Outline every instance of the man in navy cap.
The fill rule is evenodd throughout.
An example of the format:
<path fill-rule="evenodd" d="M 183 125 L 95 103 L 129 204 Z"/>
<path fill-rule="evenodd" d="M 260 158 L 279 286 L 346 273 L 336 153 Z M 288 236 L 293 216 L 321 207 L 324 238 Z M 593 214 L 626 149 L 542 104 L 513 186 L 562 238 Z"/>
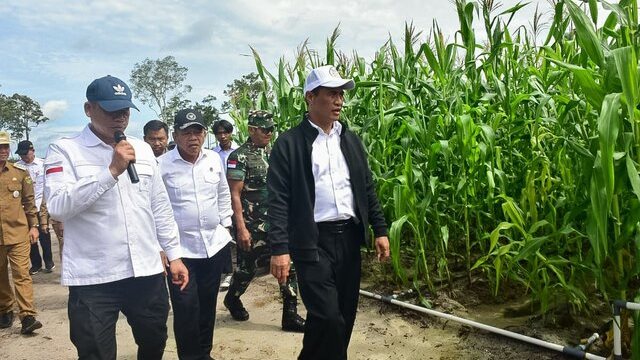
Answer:
<path fill-rule="evenodd" d="M 29 273 L 33 276 L 42 270 L 43 257 L 45 266 L 44 272 L 51 273 L 55 266 L 53 259 L 51 247 L 51 237 L 48 227 L 48 218 L 45 204 L 43 204 L 44 170 L 44 160 L 35 156 L 35 150 L 32 142 L 28 140 L 24 140 L 19 142 L 15 153 L 19 155 L 21 159 L 16 163 L 25 167 L 28 171 L 34 185 L 35 204 L 39 215 L 39 242 L 42 249 L 42 257 L 40 254 L 38 243 L 31 244 L 30 254 L 31 266 Z"/>
<path fill-rule="evenodd" d="M 45 162 L 45 190 L 47 205 L 51 216 L 65 222 L 65 245 L 63 251 L 61 275 L 63 285 L 69 286 L 68 310 L 71 340 L 76 347 L 79 359 L 117 359 L 115 327 L 120 311 L 126 316 L 138 348 L 138 359 L 162 359 L 167 338 L 168 298 L 161 260 L 158 251 L 161 247 L 170 262 L 169 269 L 172 283 L 183 289 L 189 282 L 188 272 L 181 260 L 182 253 L 179 242 L 178 229 L 153 151 L 143 140 L 134 138 L 116 141 L 113 133 L 126 131 L 131 108 L 136 108 L 132 102 L 129 87 L 120 79 L 108 75 L 93 81 L 87 88 L 84 110 L 91 122 L 79 133 L 59 139 L 50 145 Z M 125 171 L 134 162 L 140 182 L 132 182 Z"/>
<path fill-rule="evenodd" d="M 233 214 L 229 189 L 219 157 L 214 151 L 202 148 L 207 131 L 202 114 L 197 109 L 184 109 L 177 112 L 175 116 L 173 137 L 178 146 L 158 158 L 161 175 L 167 189 L 175 217 L 179 219 L 178 226 L 184 262 L 191 276 L 191 281 L 185 289 L 173 284 L 168 284 L 174 317 L 173 326 L 179 359 L 211 359 L 218 289 L 223 268 L 230 259 L 229 243 L 231 236 L 228 228 L 231 227 Z"/>

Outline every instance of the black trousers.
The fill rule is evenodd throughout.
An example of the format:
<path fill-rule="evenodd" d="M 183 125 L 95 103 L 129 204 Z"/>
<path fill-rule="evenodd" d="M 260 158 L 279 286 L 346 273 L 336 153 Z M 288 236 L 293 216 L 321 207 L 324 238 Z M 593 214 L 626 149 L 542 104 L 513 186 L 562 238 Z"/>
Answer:
<path fill-rule="evenodd" d="M 116 324 L 120 311 L 124 314 L 132 330 L 135 341 L 138 346 L 137 360 L 156 360 L 162 358 L 167 338 L 167 322 L 169 307 L 167 292 L 163 273 L 151 276 L 125 279 L 103 284 L 69 287 L 68 315 L 70 322 L 70 336 L 72 343 L 77 347 L 79 360 L 115 360 L 117 356 L 117 349 L 115 331 Z"/>
<path fill-rule="evenodd" d="M 31 266 L 37 269 L 42 268 L 42 261 L 44 257 L 45 267 L 50 269 L 54 264 L 52 256 L 51 241 L 51 236 L 50 232 L 45 232 L 39 229 L 39 242 L 42 249 L 42 257 L 41 257 L 37 241 L 35 244 L 31 244 L 30 254 Z"/>
<path fill-rule="evenodd" d="M 352 223 L 347 226 L 338 228 L 318 226 L 320 231 L 318 244 L 319 250 L 319 262 L 295 262 L 298 274 L 298 279 L 301 297 L 307 310 L 307 314 L 303 342 L 303 347 L 298 359 L 302 360 L 319 359 L 329 359 L 336 360 L 347 359 L 347 350 L 355 320 L 358 302 L 361 271 L 360 245 L 363 234 L 359 227 Z"/>
<path fill-rule="evenodd" d="M 169 279 L 168 284 L 174 316 L 173 325 L 179 358 L 183 360 L 196 360 L 209 359 L 212 348 L 216 312 L 217 298 L 222 271 L 230 256 L 230 245 L 228 244 L 211 258 L 203 259 L 195 259 L 183 258 L 183 261 L 189 272 L 189 282 L 186 288 L 180 292 L 179 286 L 172 284 Z"/>

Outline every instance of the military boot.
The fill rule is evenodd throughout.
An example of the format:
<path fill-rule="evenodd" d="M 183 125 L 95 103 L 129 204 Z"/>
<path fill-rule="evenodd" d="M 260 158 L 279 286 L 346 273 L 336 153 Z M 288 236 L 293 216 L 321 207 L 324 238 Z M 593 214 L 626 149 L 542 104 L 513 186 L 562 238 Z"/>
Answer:
<path fill-rule="evenodd" d="M 305 321 L 302 317 L 297 314 L 297 299 L 295 298 L 283 300 L 282 328 L 283 331 L 296 332 L 304 332 Z"/>
<path fill-rule="evenodd" d="M 239 297 L 234 296 L 230 289 L 225 296 L 223 303 L 226 308 L 230 311 L 232 318 L 238 321 L 245 321 L 249 319 L 249 314 L 243 305 Z"/>

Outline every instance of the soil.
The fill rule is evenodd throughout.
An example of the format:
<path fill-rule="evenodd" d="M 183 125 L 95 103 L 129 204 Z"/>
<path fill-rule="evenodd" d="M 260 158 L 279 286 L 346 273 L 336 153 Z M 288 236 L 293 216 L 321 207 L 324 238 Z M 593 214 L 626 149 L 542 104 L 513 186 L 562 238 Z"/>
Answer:
<path fill-rule="evenodd" d="M 450 321 L 441 320 L 362 297 L 349 350 L 349 358 L 378 360 L 391 359 L 566 359 L 561 354 L 479 330 Z M 282 332 L 280 328 L 281 305 L 277 285 L 274 278 L 268 274 L 255 279 L 243 299 L 251 317 L 245 322 L 234 321 L 222 304 L 223 292 L 218 295 L 217 318 L 214 340 L 213 357 L 218 360 L 295 359 L 301 348 L 302 334 Z M 53 273 L 34 275 L 34 292 L 39 313 L 37 317 L 45 326 L 30 337 L 20 335 L 19 321 L 14 322 L 13 328 L 0 330 L 0 359 L 70 359 L 77 358 L 74 346 L 70 343 L 67 313 L 67 302 L 68 290 L 59 284 L 60 273 L 58 266 Z M 544 340 L 562 344 L 579 338 L 582 334 L 572 334 L 571 330 L 537 329 L 531 327 L 526 317 L 503 319 L 500 308 L 492 305 L 480 305 L 471 309 L 452 299 L 444 300 L 440 299 L 433 304 L 440 310 L 487 323 L 493 321 L 491 325 L 507 327 L 513 331 L 520 331 Z M 125 319 L 121 317 L 117 325 L 118 359 L 136 359 L 136 347 Z M 169 324 L 169 337 L 165 352 L 165 359 L 177 359 L 175 342 L 171 328 L 172 318 L 170 313 Z M 305 312 L 302 305 L 299 310 L 304 317 Z M 54 247 L 57 251 L 57 242 L 54 237 Z"/>

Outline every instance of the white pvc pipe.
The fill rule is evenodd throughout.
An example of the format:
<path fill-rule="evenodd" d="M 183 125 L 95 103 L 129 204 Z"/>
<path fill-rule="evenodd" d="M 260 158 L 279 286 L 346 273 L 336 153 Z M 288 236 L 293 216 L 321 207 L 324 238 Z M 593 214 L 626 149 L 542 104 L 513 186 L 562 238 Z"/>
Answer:
<path fill-rule="evenodd" d="M 626 308 L 627 309 L 636 311 L 640 310 L 640 303 L 628 302 L 621 300 L 614 300 L 613 305 L 613 310 L 614 314 L 613 325 L 614 342 L 613 344 L 614 350 L 613 354 L 615 360 L 622 359 L 621 328 L 620 329 L 621 324 L 620 309 Z"/>
<path fill-rule="evenodd" d="M 585 352 L 579 349 L 563 346 L 502 329 L 477 322 L 452 315 L 440 312 L 404 302 L 395 299 L 390 297 L 386 297 L 362 290 L 360 290 L 360 294 L 369 297 L 396 305 L 434 316 L 457 322 L 471 326 L 508 337 L 556 351 L 576 357 L 595 360 L 606 360 L 606 358 L 593 354 Z"/>
<path fill-rule="evenodd" d="M 614 357 L 619 359 L 622 355 L 621 340 L 621 334 L 620 323 L 621 319 L 619 314 L 614 316 L 613 332 L 614 334 Z"/>

